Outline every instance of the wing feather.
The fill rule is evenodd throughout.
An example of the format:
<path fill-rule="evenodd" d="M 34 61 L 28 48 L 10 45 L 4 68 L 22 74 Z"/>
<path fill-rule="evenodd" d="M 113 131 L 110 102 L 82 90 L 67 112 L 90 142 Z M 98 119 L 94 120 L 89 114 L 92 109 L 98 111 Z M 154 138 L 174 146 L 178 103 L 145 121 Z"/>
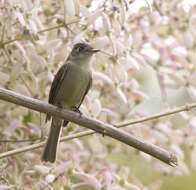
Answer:
<path fill-rule="evenodd" d="M 55 104 L 56 102 L 55 103 L 56 96 L 61 86 L 65 76 L 66 75 L 69 68 L 69 64 L 64 64 L 59 70 L 55 76 L 55 77 L 52 83 L 49 95 L 49 103 L 51 104 Z"/>
<path fill-rule="evenodd" d="M 59 70 L 55 76 L 53 81 L 51 87 L 49 94 L 49 101 L 48 101 L 49 103 L 54 105 L 55 104 L 58 102 L 55 102 L 57 94 L 61 86 L 65 76 L 66 75 L 68 70 L 69 70 L 69 63 L 65 64 L 59 69 Z M 51 117 L 51 116 L 47 114 L 46 119 L 46 121 L 50 119 Z"/>

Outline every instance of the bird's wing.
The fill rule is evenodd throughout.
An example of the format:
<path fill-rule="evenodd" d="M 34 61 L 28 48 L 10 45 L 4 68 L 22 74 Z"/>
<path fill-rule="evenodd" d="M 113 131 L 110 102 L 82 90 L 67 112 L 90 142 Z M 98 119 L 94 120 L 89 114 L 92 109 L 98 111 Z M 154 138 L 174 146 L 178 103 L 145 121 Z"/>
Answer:
<path fill-rule="evenodd" d="M 55 103 L 56 96 L 60 88 L 65 76 L 66 75 L 68 70 L 69 70 L 69 64 L 67 63 L 68 64 L 64 64 L 59 70 L 55 76 L 55 77 L 52 83 L 49 95 L 49 103 L 51 104 L 55 104 L 56 102 Z"/>
<path fill-rule="evenodd" d="M 55 104 L 56 102 L 55 103 L 56 96 L 58 92 L 59 88 L 60 88 L 64 78 L 67 73 L 67 72 L 69 69 L 69 64 L 64 64 L 59 70 L 55 76 L 55 77 L 52 83 L 49 95 L 49 101 L 47 101 L 51 104 Z M 50 120 L 51 117 L 48 113 L 46 117 L 46 123 L 49 119 Z"/>
<path fill-rule="evenodd" d="M 56 102 L 55 103 L 56 96 L 59 90 L 59 88 L 60 88 L 64 78 L 65 78 L 66 75 L 68 70 L 69 70 L 69 64 L 67 63 L 68 64 L 64 64 L 59 70 L 55 76 L 50 89 L 49 100 L 47 101 L 51 104 L 55 104 Z"/>

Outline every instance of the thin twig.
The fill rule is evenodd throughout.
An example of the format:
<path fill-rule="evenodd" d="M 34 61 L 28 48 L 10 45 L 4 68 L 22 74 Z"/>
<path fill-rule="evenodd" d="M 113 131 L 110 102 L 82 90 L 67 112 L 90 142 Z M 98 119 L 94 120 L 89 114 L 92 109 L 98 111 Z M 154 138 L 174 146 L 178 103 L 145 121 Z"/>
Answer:
<path fill-rule="evenodd" d="M 102 50 L 100 50 L 100 52 L 110 57 L 113 57 L 113 55 Z"/>
<path fill-rule="evenodd" d="M 12 60 L 8 52 L 7 53 L 7 49 L 4 47 L 3 46 L 3 51 L 7 57 L 9 62 L 12 63 Z"/>
<path fill-rule="evenodd" d="M 65 0 L 64 2 L 63 10 L 64 14 L 64 22 L 66 22 L 66 15 L 65 4 Z"/>
<path fill-rule="evenodd" d="M 3 43 L 5 31 L 6 25 L 4 25 L 2 31 L 1 39 L 1 43 Z"/>
<path fill-rule="evenodd" d="M 0 143 L 15 143 L 28 142 L 33 142 L 39 140 L 43 140 L 43 138 L 37 138 L 35 139 L 31 139 L 17 140 L 0 140 Z"/>
<path fill-rule="evenodd" d="M 131 120 L 129 121 L 125 121 L 121 123 L 115 124 L 114 125 L 114 126 L 119 128 L 120 127 L 124 127 L 126 126 L 135 124 L 140 123 L 147 121 L 156 119 L 170 115 L 185 111 L 188 111 L 194 108 L 196 108 L 196 103 L 191 103 L 193 104 L 187 104 L 187 105 L 175 108 L 174 109 L 169 111 L 156 114 L 149 116 L 139 119 L 133 121 Z"/>
<path fill-rule="evenodd" d="M 77 23 L 81 20 L 80 19 L 76 19 L 76 20 L 71 21 L 65 24 L 68 25 L 69 25 Z"/>
<path fill-rule="evenodd" d="M 3 42 L 2 46 L 3 45 L 4 46 L 10 43 L 20 40 L 20 38 L 17 38 Z"/>
<path fill-rule="evenodd" d="M 37 149 L 45 145 L 46 142 L 44 142 L 46 141 L 35 144 L 31 145 L 16 149 L 11 151 L 5 152 L 0 154 L 0 159 L 10 156 L 12 156 L 20 153 L 25 152 L 32 150 Z M 81 137 L 92 134 L 95 132 L 91 130 L 89 130 L 87 131 L 78 133 L 64 137 L 63 136 L 60 140 L 61 142 L 70 140 L 76 138 Z"/>
<path fill-rule="evenodd" d="M 81 20 L 79 19 L 71 21 L 68 23 L 59 24 L 59 25 L 44 29 L 37 32 L 38 34 L 46 32 L 53 30 L 58 29 L 62 27 L 65 27 L 72 24 L 77 23 Z M 10 40 L 6 41 L 1 44 L 3 48 L 5 45 L 6 45 L 19 40 L 21 39 L 16 37 L 15 39 Z"/>
<path fill-rule="evenodd" d="M 34 93 L 26 82 L 22 74 L 21 76 L 20 74 L 19 78 L 21 79 L 25 86 L 27 88 L 31 95 L 31 97 L 34 97 Z"/>
<path fill-rule="evenodd" d="M 52 27 L 38 31 L 37 33 L 40 33 L 38 34 L 46 32 L 53 30 L 58 29 L 65 26 L 64 22 L 63 24 L 62 24 Z"/>
<path fill-rule="evenodd" d="M 155 145 L 145 141 L 142 139 L 136 137 L 122 130 L 97 120 L 92 119 L 82 116 L 79 114 L 69 110 L 61 109 L 53 105 L 43 102 L 39 100 L 24 96 L 6 89 L 0 88 L 0 99 L 19 105 L 32 109 L 37 111 L 46 113 L 52 116 L 54 116 L 73 122 L 77 124 L 93 130 L 97 132 L 111 137 L 121 142 L 131 146 L 138 149 L 139 150 L 151 155 L 156 158 L 172 166 L 177 165 L 177 159 L 174 154 L 171 153 Z"/>

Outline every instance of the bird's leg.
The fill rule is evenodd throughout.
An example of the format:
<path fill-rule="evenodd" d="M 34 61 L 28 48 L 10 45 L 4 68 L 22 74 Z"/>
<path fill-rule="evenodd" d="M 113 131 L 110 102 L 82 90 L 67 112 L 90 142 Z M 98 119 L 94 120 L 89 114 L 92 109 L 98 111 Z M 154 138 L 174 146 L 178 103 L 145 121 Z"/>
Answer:
<path fill-rule="evenodd" d="M 65 127 L 68 123 L 68 121 L 64 120 L 63 123 L 63 127 Z"/>
<path fill-rule="evenodd" d="M 74 112 L 79 113 L 80 117 L 82 114 L 82 113 L 77 106 L 74 106 L 74 110 L 73 108 Z M 63 125 L 64 126 L 66 126 L 68 123 L 69 122 L 64 120 Z"/>
<path fill-rule="evenodd" d="M 78 107 L 75 106 L 74 109 L 76 110 L 74 110 L 77 114 L 78 112 L 80 116 L 82 116 L 82 112 L 80 111 Z"/>
<path fill-rule="evenodd" d="M 58 108 L 62 109 L 63 108 L 61 104 L 58 102 L 57 105 Z"/>

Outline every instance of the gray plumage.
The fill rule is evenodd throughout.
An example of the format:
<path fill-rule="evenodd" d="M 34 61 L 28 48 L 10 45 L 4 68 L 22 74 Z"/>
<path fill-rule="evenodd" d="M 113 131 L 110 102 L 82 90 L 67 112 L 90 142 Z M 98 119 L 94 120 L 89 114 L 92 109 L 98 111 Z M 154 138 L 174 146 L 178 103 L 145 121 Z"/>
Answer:
<path fill-rule="evenodd" d="M 95 53 L 99 51 L 94 49 L 89 45 L 84 43 L 77 43 L 73 48 L 65 64 L 60 68 L 55 77 L 52 83 L 49 95 L 49 103 L 57 106 L 63 108 L 68 109 L 74 111 L 78 111 L 81 104 L 85 96 L 88 92 L 91 86 L 92 82 L 92 75 L 91 70 L 89 64 L 91 57 Z M 68 124 L 68 120 L 63 122 L 61 118 L 53 117 L 52 118 L 52 122 L 49 135 L 44 151 L 42 158 L 43 161 L 55 162 L 56 158 L 56 154 L 60 136 L 61 130 L 62 122 L 64 126 Z M 50 115 L 46 115 L 46 121 L 51 119 Z"/>

